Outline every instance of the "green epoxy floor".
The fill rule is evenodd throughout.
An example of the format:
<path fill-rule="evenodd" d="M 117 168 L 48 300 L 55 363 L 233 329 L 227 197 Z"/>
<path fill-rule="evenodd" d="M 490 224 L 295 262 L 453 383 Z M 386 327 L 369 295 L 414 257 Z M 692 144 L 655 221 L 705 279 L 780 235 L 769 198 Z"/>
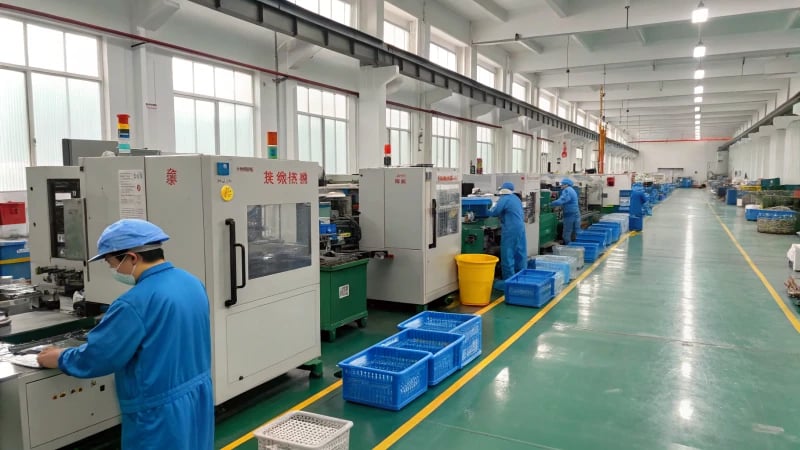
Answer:
<path fill-rule="evenodd" d="M 754 222 L 745 222 L 742 208 L 724 205 L 702 190 L 678 190 L 646 221 L 644 233 L 629 238 L 544 317 L 486 368 L 394 445 L 396 449 L 443 448 L 478 449 L 800 449 L 800 390 L 796 389 L 800 365 L 800 337 L 725 232 L 714 214 L 721 218 L 795 315 L 797 310 L 786 297 L 782 284 L 789 274 L 784 253 L 797 237 L 756 234 Z M 336 362 L 395 332 L 395 325 L 413 312 L 371 311 L 367 329 L 347 329 L 334 344 L 324 344 L 325 378 L 309 381 L 304 372 L 293 373 L 276 383 L 274 396 L 217 425 L 217 445 L 221 447 L 333 382 Z M 467 371 L 461 370 L 398 413 L 343 402 L 337 389 L 305 409 L 310 411 L 352 420 L 351 449 L 369 449 L 382 441 Z M 484 315 L 483 359 L 539 311 L 501 304 Z M 256 449 L 256 442 L 251 439 L 238 448 Z"/>

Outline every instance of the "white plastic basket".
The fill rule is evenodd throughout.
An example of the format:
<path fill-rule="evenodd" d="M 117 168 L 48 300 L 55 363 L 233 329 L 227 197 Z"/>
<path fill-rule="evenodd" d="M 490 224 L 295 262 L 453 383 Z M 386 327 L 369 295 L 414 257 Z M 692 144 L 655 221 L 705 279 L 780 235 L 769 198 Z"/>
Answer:
<path fill-rule="evenodd" d="M 354 424 L 350 421 L 334 418 L 302 411 L 294 411 L 288 413 L 254 432 L 260 450 L 349 450 L 349 430 Z"/>

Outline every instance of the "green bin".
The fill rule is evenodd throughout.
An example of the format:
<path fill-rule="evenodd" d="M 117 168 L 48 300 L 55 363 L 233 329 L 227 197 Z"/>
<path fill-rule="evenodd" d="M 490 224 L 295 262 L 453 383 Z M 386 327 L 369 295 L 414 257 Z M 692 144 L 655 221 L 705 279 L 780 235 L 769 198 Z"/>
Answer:
<path fill-rule="evenodd" d="M 548 243 L 556 240 L 558 221 L 555 213 L 546 213 L 540 214 L 539 237 L 539 246 L 541 247 Z"/>
<path fill-rule="evenodd" d="M 328 341 L 334 341 L 336 337 L 336 330 L 340 327 L 356 320 L 360 328 L 366 326 L 367 310 L 367 291 L 366 287 L 368 259 L 361 259 L 336 265 L 320 267 L 320 316 L 321 330 L 326 332 Z"/>

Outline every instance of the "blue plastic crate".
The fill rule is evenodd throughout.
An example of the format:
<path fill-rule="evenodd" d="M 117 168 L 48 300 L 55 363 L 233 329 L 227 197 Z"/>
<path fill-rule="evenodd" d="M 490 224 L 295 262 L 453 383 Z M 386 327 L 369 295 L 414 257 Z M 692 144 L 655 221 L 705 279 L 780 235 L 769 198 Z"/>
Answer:
<path fill-rule="evenodd" d="M 599 256 L 600 252 L 600 246 L 596 242 L 584 241 L 580 239 L 569 243 L 568 246 L 579 246 L 584 248 L 584 258 L 585 262 L 591 263 L 596 261 Z"/>
<path fill-rule="evenodd" d="M 395 411 L 399 410 L 428 390 L 428 362 L 431 357 L 430 353 L 420 351 L 387 347 L 373 346 L 339 363 L 339 367 L 342 368 L 343 398 L 347 401 Z"/>
<path fill-rule="evenodd" d="M 399 329 L 418 329 L 453 333 L 463 335 L 465 339 L 462 344 L 461 367 L 464 367 L 480 355 L 482 351 L 482 320 L 481 316 L 470 314 L 464 314 L 448 313 L 432 311 L 424 311 L 397 325 Z"/>
<path fill-rule="evenodd" d="M 758 217 L 760 211 L 762 211 L 761 209 L 755 208 L 748 208 L 746 209 L 745 210 L 745 216 L 746 220 L 751 221 L 756 221 Z"/>
<path fill-rule="evenodd" d="M 437 384 L 461 367 L 462 346 L 464 341 L 464 336 L 459 334 L 417 329 L 405 329 L 377 344 L 379 346 L 417 350 L 431 353 L 431 358 L 428 363 L 428 384 L 432 386 Z"/>
<path fill-rule="evenodd" d="M 528 269 L 524 269 L 505 281 L 505 302 L 510 305 L 533 307 L 541 307 L 552 299 L 555 295 L 555 272 Z"/>
<path fill-rule="evenodd" d="M 609 244 L 606 238 L 607 234 L 605 232 L 585 231 L 577 231 L 576 234 L 577 240 L 581 240 L 590 242 L 594 242 L 598 244 L 602 253 L 605 249 Z"/>
<path fill-rule="evenodd" d="M 529 269 L 544 270 L 542 271 L 560 272 L 563 276 L 564 280 L 570 280 L 571 276 L 571 265 L 567 262 L 543 259 L 537 258 L 529 260 L 528 267 Z"/>
<path fill-rule="evenodd" d="M 469 212 L 473 212 L 476 218 L 483 218 L 488 217 L 488 212 L 492 204 L 491 198 L 483 197 L 478 197 L 474 198 L 462 198 L 461 202 L 462 206 L 462 214 Z"/>
<path fill-rule="evenodd" d="M 27 241 L 23 240 L 0 240 L 0 260 L 13 260 L 30 257 L 29 249 L 27 246 Z"/>
<path fill-rule="evenodd" d="M 589 228 L 590 230 L 603 228 L 607 229 L 611 231 L 611 238 L 610 242 L 617 242 L 621 235 L 621 227 L 619 223 L 613 222 L 599 222 L 594 224 Z"/>
<path fill-rule="evenodd" d="M 614 235 L 613 231 L 609 228 L 593 224 L 586 229 L 586 231 L 591 232 L 597 232 L 604 233 L 606 237 L 606 241 L 607 245 L 610 245 L 617 240 L 614 239 Z"/>

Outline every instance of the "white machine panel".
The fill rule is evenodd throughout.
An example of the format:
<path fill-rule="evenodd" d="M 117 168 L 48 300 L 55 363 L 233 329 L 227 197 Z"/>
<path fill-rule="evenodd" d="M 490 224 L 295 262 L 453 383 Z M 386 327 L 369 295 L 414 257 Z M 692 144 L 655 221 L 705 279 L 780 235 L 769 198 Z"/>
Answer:
<path fill-rule="evenodd" d="M 631 190 L 632 188 L 631 178 L 630 174 L 605 174 L 600 176 L 602 177 L 602 197 L 603 195 L 602 207 L 620 206 L 620 190 Z M 613 186 L 609 186 L 609 179 L 613 179 Z"/>
<path fill-rule="evenodd" d="M 144 157 L 132 157 L 85 158 L 81 159 L 84 176 L 81 181 L 82 196 L 85 200 L 87 221 L 86 231 L 87 235 L 87 256 L 91 257 L 97 254 L 97 240 L 106 227 L 123 218 L 133 218 L 143 212 L 146 219 L 146 192 L 144 174 Z M 105 262 L 100 261 L 86 266 L 84 274 L 85 288 L 85 297 L 94 302 L 109 304 L 125 292 L 128 287 L 114 280 L 111 275 L 108 266 Z M 130 210 L 120 206 L 120 186 L 124 191 L 130 188 L 130 176 L 138 177 L 140 173 L 142 177 L 139 184 L 140 190 L 135 193 L 122 192 L 123 199 L 144 201 L 144 212 L 141 204 L 133 205 Z"/>
<path fill-rule="evenodd" d="M 31 448 L 35 448 L 64 436 L 96 424 L 101 421 L 113 419 L 120 415 L 117 401 L 108 401 L 116 398 L 114 380 L 111 375 L 97 379 L 78 379 L 62 374 L 25 384 L 28 406 L 28 416 Z M 33 407 L 36 405 L 47 405 L 47 407 Z"/>
<path fill-rule="evenodd" d="M 387 259 L 373 261 L 367 266 L 369 280 L 367 296 L 371 299 L 422 305 L 457 289 L 457 277 L 454 257 L 460 253 L 460 195 L 461 191 L 460 176 L 455 169 L 446 169 L 419 167 L 365 169 L 361 171 L 360 198 L 362 237 L 362 249 L 386 251 Z"/>

